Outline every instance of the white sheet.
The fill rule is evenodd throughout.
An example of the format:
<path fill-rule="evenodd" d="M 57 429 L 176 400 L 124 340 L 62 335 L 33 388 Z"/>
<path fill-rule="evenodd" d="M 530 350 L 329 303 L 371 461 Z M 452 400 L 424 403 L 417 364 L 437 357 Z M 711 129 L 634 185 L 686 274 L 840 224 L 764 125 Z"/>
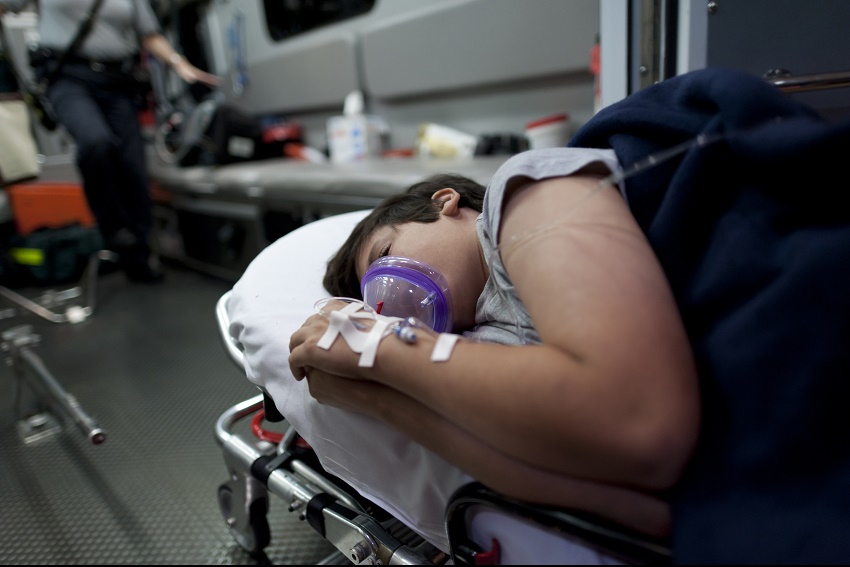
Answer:
<path fill-rule="evenodd" d="M 282 237 L 259 254 L 234 286 L 228 306 L 231 336 L 243 347 L 246 378 L 269 391 L 279 410 L 314 449 L 326 470 L 346 481 L 362 494 L 389 512 L 441 550 L 450 551 L 443 518 L 449 497 L 460 486 L 472 480 L 469 476 L 404 435 L 371 418 L 318 404 L 309 394 L 306 381 L 296 382 L 288 369 L 289 337 L 312 314 L 314 301 L 330 295 L 321 286 L 327 260 L 337 250 L 356 224 L 369 211 L 359 211 L 329 217 L 306 225 Z"/>

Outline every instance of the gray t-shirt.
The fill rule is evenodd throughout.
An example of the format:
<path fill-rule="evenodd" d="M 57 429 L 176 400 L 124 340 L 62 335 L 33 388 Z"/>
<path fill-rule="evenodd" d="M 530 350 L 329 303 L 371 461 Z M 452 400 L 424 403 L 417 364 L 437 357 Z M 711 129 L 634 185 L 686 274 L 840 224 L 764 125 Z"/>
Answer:
<path fill-rule="evenodd" d="M 621 167 L 613 150 L 607 150 L 559 147 L 527 151 L 513 156 L 496 171 L 487 188 L 483 204 L 483 209 L 477 220 L 477 232 L 490 273 L 484 289 L 478 300 L 476 308 L 476 328 L 463 334 L 470 339 L 507 344 L 540 343 L 540 338 L 503 265 L 497 247 L 505 190 L 511 180 L 517 177 L 525 177 L 537 180 L 570 175 L 591 164 L 599 164 L 612 173 L 621 173 Z"/>
<path fill-rule="evenodd" d="M 140 40 L 146 36 L 161 32 L 161 28 L 148 0 L 104 0 L 95 18 L 94 25 L 77 52 L 78 56 L 101 61 L 121 61 L 138 52 Z M 93 0 L 39 0 L 39 29 L 40 45 L 62 51 L 69 45 L 93 4 Z"/>

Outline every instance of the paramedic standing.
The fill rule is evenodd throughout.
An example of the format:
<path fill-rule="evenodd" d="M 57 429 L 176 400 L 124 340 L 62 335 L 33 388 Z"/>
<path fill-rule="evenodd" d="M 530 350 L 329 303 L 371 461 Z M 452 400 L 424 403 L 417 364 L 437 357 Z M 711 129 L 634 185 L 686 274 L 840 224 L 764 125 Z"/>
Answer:
<path fill-rule="evenodd" d="M 197 68 L 177 52 L 163 35 L 160 25 L 148 0 L 103 0 L 90 30 L 75 53 L 71 54 L 57 76 L 49 86 L 47 94 L 58 120 L 76 142 L 76 163 L 83 181 L 86 197 L 107 247 L 118 254 L 121 267 L 130 281 L 152 283 L 162 281 L 162 273 L 153 261 L 150 240 L 153 221 L 144 143 L 138 116 L 137 96 L 132 71 L 141 48 L 161 61 L 188 83 L 200 82 L 212 86 L 218 83 L 217 77 Z M 41 0 L 37 3 L 39 14 L 39 53 L 53 53 L 33 69 L 36 75 L 48 73 L 50 64 L 56 60 L 70 43 L 96 0 Z M 0 13 L 5 9 L 18 12 L 29 3 L 25 0 L 0 0 Z"/>

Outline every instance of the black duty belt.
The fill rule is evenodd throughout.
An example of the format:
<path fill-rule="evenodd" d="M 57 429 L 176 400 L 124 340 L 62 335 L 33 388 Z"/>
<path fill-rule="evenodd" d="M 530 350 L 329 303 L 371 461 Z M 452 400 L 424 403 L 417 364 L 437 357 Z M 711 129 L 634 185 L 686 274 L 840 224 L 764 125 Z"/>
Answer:
<path fill-rule="evenodd" d="M 98 72 L 105 71 L 121 72 L 125 67 L 125 60 L 111 61 L 93 59 L 77 56 L 70 56 L 67 60 L 68 63 L 85 65 Z"/>

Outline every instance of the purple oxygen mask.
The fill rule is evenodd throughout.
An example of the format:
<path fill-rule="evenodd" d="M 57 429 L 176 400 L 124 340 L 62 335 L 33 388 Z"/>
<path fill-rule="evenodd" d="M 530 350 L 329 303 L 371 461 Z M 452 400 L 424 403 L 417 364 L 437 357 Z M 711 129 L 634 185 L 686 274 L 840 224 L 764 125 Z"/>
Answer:
<path fill-rule="evenodd" d="M 420 261 L 398 256 L 383 256 L 370 265 L 361 281 L 361 290 L 364 302 L 382 315 L 407 319 L 411 317 L 416 318 L 438 333 L 451 332 L 453 326 L 451 298 L 446 280 L 436 269 Z"/>

